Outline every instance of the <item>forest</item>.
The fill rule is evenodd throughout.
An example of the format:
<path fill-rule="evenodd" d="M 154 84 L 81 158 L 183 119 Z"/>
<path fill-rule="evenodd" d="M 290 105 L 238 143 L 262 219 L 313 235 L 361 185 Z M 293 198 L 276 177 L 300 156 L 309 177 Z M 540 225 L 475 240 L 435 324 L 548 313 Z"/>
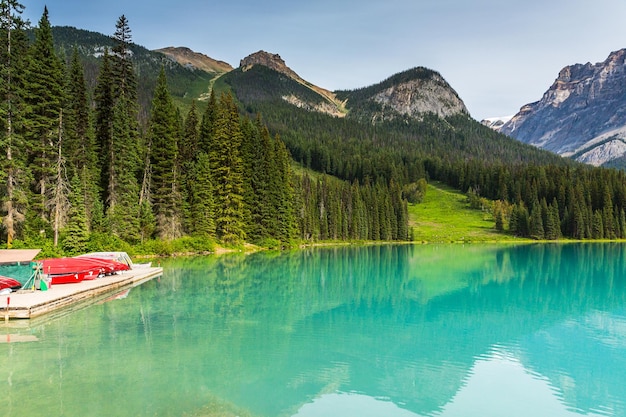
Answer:
<path fill-rule="evenodd" d="M 280 97 L 293 94 L 309 102 L 324 100 L 306 88 L 258 64 L 245 72 L 238 69 L 219 77 L 205 100 L 181 99 L 185 85 L 200 85 L 208 76 L 181 72 L 183 78 L 168 79 L 164 64 L 147 86 L 144 68 L 138 65 L 128 19 L 123 15 L 117 20 L 110 44 L 97 60 L 79 55 L 79 47 L 56 49 L 47 8 L 34 29 L 21 18 L 24 7 L 15 0 L 0 0 L 0 137 L 3 151 L 0 157 L 0 189 L 2 226 L 0 240 L 5 247 L 42 247 L 46 253 L 61 255 L 116 248 L 132 252 L 159 253 L 212 251 L 216 245 L 241 247 L 245 242 L 275 248 L 328 240 L 411 240 L 407 204 L 420 202 L 427 182 L 435 179 L 467 193 L 469 206 L 489 212 L 498 231 L 532 239 L 626 239 L 626 179 L 624 171 L 587 166 L 523 144 L 487 128 L 464 114 L 443 119 L 427 113 L 418 120 L 387 112 L 383 118 L 375 116 L 383 110 L 367 97 L 396 81 L 429 76 L 429 70 L 415 69 L 361 90 L 337 92 L 337 98 L 349 104 L 346 117 L 339 118 L 290 105 Z M 72 34 L 69 28 L 57 33 Z"/>
<path fill-rule="evenodd" d="M 250 113 L 261 112 L 270 130 L 279 134 L 295 160 L 303 166 L 329 174 L 348 182 L 375 182 L 400 184 L 406 198 L 420 181 L 440 181 L 467 194 L 471 207 L 488 211 L 493 216 L 495 229 L 521 237 L 542 240 L 567 239 L 626 239 L 626 174 L 621 170 L 592 167 L 527 145 L 493 131 L 465 115 L 452 116 L 445 119 L 426 114 L 418 121 L 397 114 L 383 122 L 373 123 L 362 120 L 377 120 L 382 108 L 368 98 L 394 80 L 427 76 L 429 71 L 418 69 L 394 76 L 378 85 L 358 90 L 338 92 L 338 99 L 348 101 L 349 114 L 343 119 L 292 107 L 280 99 L 280 95 L 298 94 L 299 86 L 283 84 L 283 91 L 277 94 L 259 90 L 255 85 L 271 83 L 270 69 L 254 68 L 244 74 L 236 70 L 223 77 L 238 97 L 243 98 Z"/>
<path fill-rule="evenodd" d="M 47 7 L 30 37 L 29 24 L 21 18 L 24 7 L 15 0 L 2 0 L 0 23 L 0 128 L 3 153 L 0 158 L 0 187 L 2 230 L 0 241 L 7 247 L 43 247 L 47 253 L 72 254 L 102 249 L 140 247 L 151 253 L 172 250 L 171 242 L 176 242 L 178 251 L 210 251 L 216 244 L 234 246 L 249 242 L 271 247 L 285 247 L 295 242 L 334 239 L 407 240 L 408 234 L 407 202 L 402 195 L 402 185 L 391 181 L 343 181 L 307 170 L 295 170 L 288 150 L 278 135 L 272 135 L 259 115 L 243 115 L 231 93 L 212 94 L 206 102 L 193 102 L 184 113 L 173 101 L 164 69 L 160 70 L 148 112 L 138 99 L 138 82 L 130 48 L 132 37 L 129 21 L 122 15 L 116 22 L 112 48 L 104 50 L 94 87 L 90 88 L 76 47 L 66 57 L 56 51 Z"/>

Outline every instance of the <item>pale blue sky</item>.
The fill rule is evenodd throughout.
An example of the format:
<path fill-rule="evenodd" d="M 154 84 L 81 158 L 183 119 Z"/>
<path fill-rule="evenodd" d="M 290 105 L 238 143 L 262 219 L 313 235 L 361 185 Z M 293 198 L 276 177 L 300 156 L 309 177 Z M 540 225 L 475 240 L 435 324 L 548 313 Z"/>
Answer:
<path fill-rule="evenodd" d="M 611 51 L 626 48 L 626 0 L 334 0 L 299 1 L 273 0 L 266 1 L 236 0 L 215 1 L 189 0 L 114 0 L 102 1 L 80 0 L 22 0 L 31 23 L 37 23 L 46 4 L 52 25 L 67 25 L 112 35 L 118 17 L 124 14 L 129 20 L 134 42 L 151 49 L 169 46 L 185 46 L 237 67 L 242 58 L 261 49 L 279 54 L 293 70 L 308 81 L 330 90 L 360 88 L 376 83 L 398 72 L 417 66 L 424 66 L 440 72 L 462 98 L 475 119 L 514 114 L 523 105 L 540 99 L 563 67 L 569 64 L 604 61 Z"/>

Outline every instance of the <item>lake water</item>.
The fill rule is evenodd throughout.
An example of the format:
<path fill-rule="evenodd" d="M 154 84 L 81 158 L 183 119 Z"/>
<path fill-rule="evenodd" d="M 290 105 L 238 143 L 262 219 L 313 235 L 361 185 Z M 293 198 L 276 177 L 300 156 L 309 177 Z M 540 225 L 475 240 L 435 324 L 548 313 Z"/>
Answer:
<path fill-rule="evenodd" d="M 443 245 L 325 248 L 288 252 L 163 260 L 164 274 L 117 298 L 57 317 L 0 326 L 0 381 L 0 414 L 6 416 L 267 416 L 327 417 L 332 416 L 410 416 L 527 417 L 626 416 L 626 244 L 598 244 L 532 245 Z"/>

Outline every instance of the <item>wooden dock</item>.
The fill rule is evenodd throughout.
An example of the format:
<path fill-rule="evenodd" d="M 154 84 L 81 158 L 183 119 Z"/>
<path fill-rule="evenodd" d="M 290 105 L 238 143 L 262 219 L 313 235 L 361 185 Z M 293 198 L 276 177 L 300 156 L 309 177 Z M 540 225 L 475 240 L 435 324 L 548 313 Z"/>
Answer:
<path fill-rule="evenodd" d="M 0 296 L 0 323 L 13 319 L 30 319 L 49 314 L 81 307 L 97 302 L 125 289 L 131 288 L 156 277 L 162 275 L 163 269 L 159 267 L 150 267 L 126 271 L 117 274 L 70 284 L 63 284 L 55 285 L 46 291 L 34 290 L 23 290 Z"/>

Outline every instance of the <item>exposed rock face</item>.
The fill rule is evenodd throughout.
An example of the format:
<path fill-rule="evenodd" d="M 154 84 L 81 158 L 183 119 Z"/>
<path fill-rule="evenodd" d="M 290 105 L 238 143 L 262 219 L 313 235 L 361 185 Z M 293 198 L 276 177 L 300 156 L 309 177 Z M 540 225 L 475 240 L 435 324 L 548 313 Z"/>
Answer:
<path fill-rule="evenodd" d="M 244 71 L 255 65 L 262 65 L 276 71 L 284 74 L 293 79 L 301 79 L 298 75 L 286 65 L 285 61 L 277 54 L 272 54 L 261 50 L 246 57 L 240 61 L 240 68 Z"/>
<path fill-rule="evenodd" d="M 230 71 L 234 68 L 229 64 L 223 61 L 219 61 L 200 53 L 195 52 L 188 48 L 184 47 L 166 47 L 155 51 L 160 52 L 182 65 L 194 69 L 199 69 L 211 73 L 217 73 L 222 74 Z"/>
<path fill-rule="evenodd" d="M 486 126 L 489 127 L 494 130 L 499 131 L 500 131 L 504 124 L 510 120 L 514 116 L 507 116 L 505 117 L 497 117 L 489 118 L 481 120 L 481 123 Z"/>
<path fill-rule="evenodd" d="M 400 114 L 416 118 L 425 113 L 434 113 L 443 118 L 461 113 L 469 114 L 463 102 L 445 80 L 438 73 L 434 73 L 431 77 L 424 79 L 416 79 L 404 82 L 387 88 L 377 93 L 372 99 L 376 102 L 384 106 L 388 106 Z"/>
<path fill-rule="evenodd" d="M 262 50 L 248 56 L 240 61 L 240 69 L 245 72 L 255 65 L 261 65 L 283 74 L 302 85 L 312 90 L 321 96 L 326 101 L 323 103 L 310 103 L 292 95 L 284 96 L 283 99 L 293 105 L 310 110 L 325 113 L 337 117 L 344 117 L 346 113 L 344 103 L 337 99 L 336 95 L 330 91 L 312 84 L 302 79 L 299 75 L 286 65 L 285 61 L 277 54 L 272 54 Z"/>
<path fill-rule="evenodd" d="M 540 101 L 523 106 L 517 114 L 502 127 L 500 131 L 521 141 L 567 156 L 575 156 L 578 160 L 597 165 L 601 165 L 625 154 L 626 122 L 626 49 L 611 53 L 604 62 L 593 64 L 577 64 L 563 68 L 555 81 Z"/>

